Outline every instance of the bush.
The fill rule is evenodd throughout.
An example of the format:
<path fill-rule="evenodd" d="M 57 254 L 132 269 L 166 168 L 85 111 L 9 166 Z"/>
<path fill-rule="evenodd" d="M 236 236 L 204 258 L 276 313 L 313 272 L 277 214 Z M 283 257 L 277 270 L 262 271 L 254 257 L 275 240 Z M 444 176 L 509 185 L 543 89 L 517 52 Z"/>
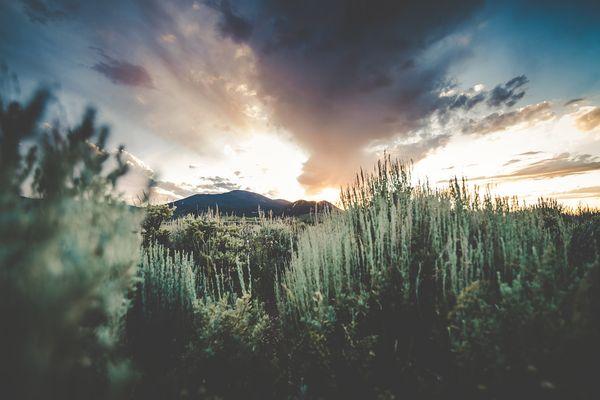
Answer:
<path fill-rule="evenodd" d="M 193 327 L 195 304 L 197 300 L 195 278 L 192 269 L 193 263 L 189 257 L 179 253 L 169 254 L 168 250 L 157 245 L 143 250 L 139 271 L 139 279 L 133 306 L 129 311 L 127 318 L 127 347 L 138 369 L 143 375 L 136 389 L 137 396 L 141 398 L 164 398 L 169 397 L 171 374 L 178 364 L 185 349 L 194 334 Z"/>
<path fill-rule="evenodd" d="M 167 245 L 169 240 L 168 236 L 169 234 L 167 230 L 162 227 L 162 224 L 166 222 L 172 218 L 175 209 L 166 205 L 148 205 L 145 209 L 145 217 L 141 224 L 143 241 L 143 247 L 149 247 L 156 243 L 163 245 Z"/>
<path fill-rule="evenodd" d="M 177 368 L 175 373 L 181 380 L 179 387 L 181 392 L 191 398 L 250 398 L 254 399 L 275 398 L 278 373 L 275 352 L 275 343 L 270 320 L 259 303 L 251 299 L 251 294 L 247 293 L 231 302 L 226 299 L 199 301 L 195 316 L 196 336 L 189 344 L 181 364 Z"/>
<path fill-rule="evenodd" d="M 276 314 L 275 283 L 278 273 L 286 267 L 290 260 L 297 233 L 301 228 L 301 224 L 293 220 L 285 219 L 274 219 L 262 217 L 256 220 L 237 218 L 233 219 L 207 213 L 199 216 L 190 216 L 163 223 L 158 230 L 166 233 L 161 243 L 173 251 L 178 251 L 192 256 L 194 261 L 194 270 L 197 279 L 205 274 L 210 277 L 221 276 L 223 279 L 217 288 L 234 292 L 241 297 L 244 288 L 242 282 L 247 281 L 254 298 L 264 304 L 267 311 L 272 315 Z"/>
<path fill-rule="evenodd" d="M 41 134 L 38 127 L 51 94 L 45 91 L 39 91 L 26 106 L 13 101 L 6 106 L 0 102 L 0 315 L 3 321 L 0 333 L 0 373 L 2 377 L 1 394 L 2 398 L 101 398 L 123 394 L 124 385 L 132 375 L 126 360 L 119 355 L 122 318 L 128 306 L 127 294 L 133 287 L 139 237 L 131 229 L 140 223 L 137 215 L 111 195 L 115 182 L 126 170 L 118 157 L 116 170 L 104 173 L 104 163 L 110 156 L 103 148 L 109 131 L 105 128 L 95 129 L 93 110 L 87 111 L 79 127 L 68 131 L 64 137 L 56 127 Z M 34 198 L 21 197 L 22 188 L 28 188 Z M 40 147 L 31 145 L 41 138 Z M 27 155 L 23 156 L 20 151 L 29 148 Z"/>
<path fill-rule="evenodd" d="M 209 274 L 200 269 L 196 275 L 192 270 L 194 265 L 191 257 L 159 246 L 145 249 L 140 268 L 140 278 L 134 307 L 129 312 L 127 329 L 130 349 L 134 360 L 144 376 L 136 390 L 136 398 L 173 398 L 180 397 L 203 398 L 214 396 L 236 397 L 242 394 L 256 399 L 273 391 L 273 378 L 277 372 L 274 366 L 274 351 L 271 324 L 260 303 L 251 298 L 249 286 L 240 268 L 237 275 L 243 292 L 239 295 L 223 286 L 226 278 L 218 273 Z"/>

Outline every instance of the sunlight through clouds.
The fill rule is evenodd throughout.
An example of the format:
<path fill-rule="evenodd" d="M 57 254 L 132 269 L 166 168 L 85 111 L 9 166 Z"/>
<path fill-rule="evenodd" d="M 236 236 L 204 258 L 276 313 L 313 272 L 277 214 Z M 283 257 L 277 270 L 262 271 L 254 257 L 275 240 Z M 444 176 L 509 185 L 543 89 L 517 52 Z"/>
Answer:
<path fill-rule="evenodd" d="M 384 1 L 366 11 L 359 6 L 337 14 L 336 2 L 301 1 L 281 8 L 271 1 L 120 2 L 109 0 L 102 2 L 81 2 L 77 8 L 60 9 L 60 18 L 47 7 L 30 7 L 34 3 L 6 2 L 0 6 L 1 53 L 10 67 L 18 71 L 23 92 L 34 90 L 39 82 L 60 83 L 57 97 L 62 107 L 75 115 L 90 102 L 114 128 L 113 144 L 124 143 L 130 153 L 151 167 L 160 180 L 178 187 L 162 188 L 166 195 L 238 187 L 274 197 L 336 200 L 339 187 L 350 182 L 358 168 L 370 169 L 383 152 L 415 163 L 415 176 L 437 185 L 455 175 L 470 178 L 479 184 L 493 183 L 496 192 L 513 194 L 529 199 L 544 195 L 563 197 L 565 202 L 599 200 L 582 189 L 595 186 L 596 172 L 590 165 L 600 153 L 600 81 L 596 72 L 600 53 L 598 24 L 586 12 L 570 11 L 577 29 L 557 29 L 574 25 L 551 7 L 528 15 L 529 8 L 515 4 L 464 2 L 431 6 L 422 2 L 411 3 L 413 18 L 396 2 Z M 528 178 L 505 177 L 534 166 L 537 162 L 548 168 L 559 163 L 587 163 L 577 175 Z M 345 31 L 350 20 L 356 29 Z"/>

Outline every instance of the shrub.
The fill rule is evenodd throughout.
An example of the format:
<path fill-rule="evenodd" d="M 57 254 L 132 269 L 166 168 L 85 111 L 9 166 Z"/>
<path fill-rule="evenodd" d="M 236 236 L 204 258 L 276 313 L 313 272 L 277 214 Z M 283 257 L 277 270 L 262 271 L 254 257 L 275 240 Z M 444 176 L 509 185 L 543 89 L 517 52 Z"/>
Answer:
<path fill-rule="evenodd" d="M 222 277 L 223 279 L 217 288 L 234 292 L 241 296 L 244 289 L 243 282 L 247 281 L 255 299 L 264 303 L 267 311 L 272 315 L 276 314 L 275 287 L 276 275 L 286 267 L 290 260 L 297 233 L 302 225 L 293 220 L 262 217 L 256 220 L 237 218 L 233 219 L 207 213 L 203 215 L 185 217 L 163 224 L 161 230 L 169 232 L 164 241 L 170 249 L 192 255 L 194 262 L 194 269 L 197 279 L 205 274 L 210 277 Z"/>
<path fill-rule="evenodd" d="M 129 312 L 127 330 L 132 356 L 143 376 L 136 390 L 136 398 L 174 398 L 178 397 L 205 398 L 209 396 L 225 396 L 229 398 L 241 395 L 259 398 L 273 391 L 273 378 L 276 374 L 271 323 L 260 303 L 251 298 L 250 285 L 244 276 L 240 265 L 237 272 L 238 284 L 241 288 L 241 295 L 224 286 L 225 276 L 219 273 L 200 270 L 195 274 L 192 270 L 194 264 L 190 256 L 157 245 L 145 250 L 140 267 L 140 278 L 134 306 Z"/>
<path fill-rule="evenodd" d="M 142 230 L 143 244 L 144 247 L 148 247 L 156 243 L 164 245 L 168 245 L 168 231 L 161 226 L 173 217 L 174 208 L 170 207 L 167 205 L 149 205 L 145 207 L 145 215 L 141 225 Z"/>
<path fill-rule="evenodd" d="M 258 301 L 252 300 L 251 294 L 247 293 L 230 301 L 225 297 L 219 300 L 205 299 L 198 303 L 195 316 L 196 338 L 189 343 L 181 364 L 177 368 L 176 373 L 181 379 L 179 389 L 189 397 L 198 399 L 209 398 L 275 398 L 278 372 L 275 354 L 275 342 L 270 320 Z"/>
<path fill-rule="evenodd" d="M 136 389 L 137 396 L 141 398 L 155 397 L 162 398 L 169 397 L 172 372 L 177 366 L 188 343 L 194 336 L 193 325 L 195 306 L 197 299 L 195 278 L 192 269 L 193 264 L 190 257 L 177 252 L 170 254 L 168 250 L 158 245 L 143 250 L 139 270 L 139 279 L 133 306 L 129 311 L 127 318 L 127 346 L 138 369 L 143 375 Z"/>
<path fill-rule="evenodd" d="M 106 173 L 104 164 L 110 155 L 103 149 L 109 131 L 105 128 L 95 129 L 93 110 L 89 110 L 78 127 L 62 135 L 57 127 L 41 133 L 38 127 L 51 94 L 42 90 L 26 105 L 0 102 L 0 315 L 3 321 L 0 333 L 0 353 L 1 397 L 6 398 L 104 398 L 110 395 L 117 396 L 131 375 L 126 360 L 119 356 L 119 348 L 122 318 L 127 308 L 127 295 L 133 284 L 140 237 L 131 231 L 139 222 L 137 215 L 112 195 L 112 190 L 119 176 L 127 171 L 117 156 L 117 168 Z M 35 198 L 23 198 L 20 191 L 26 188 Z M 20 154 L 28 148 L 27 156 Z M 39 139 L 40 146 L 32 145 Z"/>

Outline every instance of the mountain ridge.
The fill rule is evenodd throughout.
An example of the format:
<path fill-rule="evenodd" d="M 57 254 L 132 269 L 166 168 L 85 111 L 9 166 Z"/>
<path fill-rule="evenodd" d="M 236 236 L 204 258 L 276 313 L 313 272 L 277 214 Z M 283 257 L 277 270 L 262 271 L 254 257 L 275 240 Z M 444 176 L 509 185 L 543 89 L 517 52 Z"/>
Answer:
<path fill-rule="evenodd" d="M 267 213 L 271 212 L 275 215 L 280 216 L 299 216 L 309 214 L 316 211 L 321 212 L 326 209 L 329 211 L 335 211 L 339 209 L 336 206 L 329 202 L 323 200 L 319 201 L 300 200 L 292 201 L 281 199 L 272 199 L 268 197 L 254 192 L 243 190 L 232 190 L 234 191 L 216 194 L 196 194 L 167 204 L 171 207 L 176 207 L 174 213 L 174 217 L 179 217 L 190 214 L 196 215 L 211 210 L 218 210 L 220 213 L 239 216 L 257 216 L 260 210 Z"/>

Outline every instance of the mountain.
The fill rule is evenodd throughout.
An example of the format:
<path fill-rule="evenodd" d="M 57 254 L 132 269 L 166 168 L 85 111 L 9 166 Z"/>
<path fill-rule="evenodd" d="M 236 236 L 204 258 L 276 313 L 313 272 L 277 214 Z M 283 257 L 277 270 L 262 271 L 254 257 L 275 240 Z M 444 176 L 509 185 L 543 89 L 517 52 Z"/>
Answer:
<path fill-rule="evenodd" d="M 241 216 L 257 216 L 259 209 L 267 213 L 271 212 L 275 215 L 296 216 L 305 215 L 315 211 L 315 207 L 319 212 L 325 209 L 332 211 L 337 209 L 334 205 L 326 201 L 321 201 L 317 202 L 313 201 L 300 200 L 293 202 L 281 199 L 271 199 L 265 196 L 252 192 L 241 190 L 236 190 L 225 193 L 217 194 L 197 194 L 168 204 L 176 207 L 174 216 L 177 217 L 189 214 L 197 214 L 212 210 L 218 209 L 219 213 Z"/>

